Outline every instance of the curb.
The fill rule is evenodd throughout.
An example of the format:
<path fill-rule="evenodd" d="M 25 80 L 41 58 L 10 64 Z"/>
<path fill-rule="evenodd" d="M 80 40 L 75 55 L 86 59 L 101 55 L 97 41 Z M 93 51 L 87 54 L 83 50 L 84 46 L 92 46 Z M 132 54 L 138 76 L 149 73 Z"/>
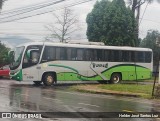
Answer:
<path fill-rule="evenodd" d="M 106 92 L 99 91 L 91 90 L 77 89 L 76 88 L 77 91 L 82 92 L 90 93 L 97 94 L 110 95 L 121 96 L 134 97 L 141 97 L 141 95 L 139 94 L 132 94 L 120 92 L 108 92 L 110 91 Z"/>

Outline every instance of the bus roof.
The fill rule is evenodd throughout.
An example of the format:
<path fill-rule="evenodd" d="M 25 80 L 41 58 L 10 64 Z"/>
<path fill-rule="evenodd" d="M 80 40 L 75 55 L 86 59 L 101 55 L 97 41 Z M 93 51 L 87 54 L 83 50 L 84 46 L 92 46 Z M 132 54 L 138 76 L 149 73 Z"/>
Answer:
<path fill-rule="evenodd" d="M 30 43 L 26 43 L 16 46 L 18 47 L 22 46 L 37 45 L 53 46 L 64 47 L 68 47 L 83 48 L 98 49 L 109 49 L 113 50 L 111 49 L 118 50 L 129 50 L 133 51 L 131 50 L 138 51 L 152 51 L 152 49 L 148 48 L 135 47 L 123 46 L 112 46 L 98 45 L 92 45 L 78 44 L 63 43 L 48 42 L 28 42 Z"/>

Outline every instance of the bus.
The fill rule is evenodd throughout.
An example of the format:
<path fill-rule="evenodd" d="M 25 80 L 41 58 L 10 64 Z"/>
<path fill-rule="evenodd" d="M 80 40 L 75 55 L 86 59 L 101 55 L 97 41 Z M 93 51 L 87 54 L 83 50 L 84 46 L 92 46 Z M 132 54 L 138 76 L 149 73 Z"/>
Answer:
<path fill-rule="evenodd" d="M 12 55 L 12 62 L 10 65 L 10 75 L 12 79 L 19 81 L 31 81 L 37 84 L 42 83 L 47 86 L 51 86 L 59 81 L 97 81 L 101 83 L 103 82 L 118 83 L 122 80 L 128 80 L 126 81 L 135 80 L 139 80 L 150 79 L 152 75 L 153 61 L 153 57 L 152 50 L 148 48 L 113 46 L 107 46 L 100 44 L 94 44 L 94 42 L 87 44 L 65 43 L 43 42 L 30 42 L 16 47 Z"/>

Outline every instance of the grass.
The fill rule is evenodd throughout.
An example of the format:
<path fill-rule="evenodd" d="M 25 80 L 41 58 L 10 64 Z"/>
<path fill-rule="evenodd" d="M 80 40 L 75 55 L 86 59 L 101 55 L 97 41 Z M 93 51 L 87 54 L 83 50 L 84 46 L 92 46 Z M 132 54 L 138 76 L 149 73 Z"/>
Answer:
<path fill-rule="evenodd" d="M 147 98 L 151 98 L 152 90 L 153 85 L 149 85 L 148 83 L 148 85 L 136 84 L 100 84 L 92 85 L 86 84 L 88 85 L 84 85 L 72 86 L 71 89 L 74 90 L 75 90 L 83 92 L 95 93 L 110 94 L 114 95 L 114 94 L 118 95 L 119 94 L 129 95 L 134 94 L 132 95 L 137 95 L 137 97 Z"/>
<path fill-rule="evenodd" d="M 99 88 L 106 89 L 107 90 L 111 90 L 125 92 L 136 93 L 140 93 L 149 94 L 149 96 L 152 92 L 152 86 L 154 85 L 142 85 L 138 84 L 140 85 L 136 84 L 111 84 L 107 85 L 100 85 Z"/>

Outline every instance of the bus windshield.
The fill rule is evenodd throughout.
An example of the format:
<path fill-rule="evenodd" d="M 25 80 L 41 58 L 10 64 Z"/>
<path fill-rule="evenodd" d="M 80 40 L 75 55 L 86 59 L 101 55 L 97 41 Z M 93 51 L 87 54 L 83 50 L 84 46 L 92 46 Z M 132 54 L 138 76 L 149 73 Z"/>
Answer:
<path fill-rule="evenodd" d="M 24 46 L 20 47 L 17 47 L 14 52 L 13 55 L 13 59 L 10 65 L 10 69 L 15 69 L 19 66 L 21 62 L 22 56 L 24 50 Z"/>

